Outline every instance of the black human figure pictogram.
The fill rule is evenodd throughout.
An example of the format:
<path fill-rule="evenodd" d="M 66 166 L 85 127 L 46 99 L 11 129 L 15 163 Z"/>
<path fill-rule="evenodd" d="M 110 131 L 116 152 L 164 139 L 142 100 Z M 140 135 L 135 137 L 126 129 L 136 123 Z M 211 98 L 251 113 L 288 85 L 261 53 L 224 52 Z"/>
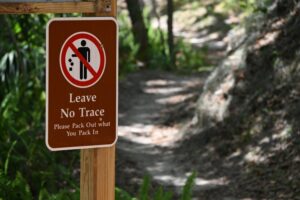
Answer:
<path fill-rule="evenodd" d="M 90 60 L 90 48 L 86 47 L 86 42 L 87 41 L 83 40 L 81 42 L 81 47 L 78 48 L 78 50 L 80 53 L 84 58 L 87 62 L 90 62 L 91 58 Z M 83 64 L 81 60 L 80 61 L 80 77 L 81 81 L 83 79 L 87 79 L 87 69 L 85 65 Z M 72 54 L 72 57 L 77 57 L 76 54 Z"/>

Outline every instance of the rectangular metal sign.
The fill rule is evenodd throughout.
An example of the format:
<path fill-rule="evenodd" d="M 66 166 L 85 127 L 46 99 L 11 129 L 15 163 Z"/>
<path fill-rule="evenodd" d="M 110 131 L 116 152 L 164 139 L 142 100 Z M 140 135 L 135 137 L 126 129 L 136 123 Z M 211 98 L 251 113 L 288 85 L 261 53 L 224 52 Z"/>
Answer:
<path fill-rule="evenodd" d="M 46 126 L 46 143 L 49 149 L 53 151 L 90 148 L 106 147 L 114 145 L 117 139 L 118 88 L 118 26 L 115 18 L 105 17 L 100 18 L 56 18 L 50 21 L 47 26 L 47 79 Z"/>

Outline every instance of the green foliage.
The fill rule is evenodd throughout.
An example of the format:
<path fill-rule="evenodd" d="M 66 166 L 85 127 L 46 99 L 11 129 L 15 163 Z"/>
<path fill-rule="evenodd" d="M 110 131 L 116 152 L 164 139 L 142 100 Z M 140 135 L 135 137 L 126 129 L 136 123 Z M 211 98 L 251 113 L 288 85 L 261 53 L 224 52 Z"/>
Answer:
<path fill-rule="evenodd" d="M 193 172 L 189 177 L 186 182 L 185 187 L 184 185 L 182 196 L 180 200 L 190 200 L 192 197 L 192 189 L 194 185 L 195 181 L 195 180 L 197 176 L 196 172 Z"/>
<path fill-rule="evenodd" d="M 126 192 L 118 188 L 116 190 L 116 200 L 169 200 L 173 199 L 173 193 L 169 191 L 166 191 L 161 187 L 154 191 L 152 191 L 151 185 L 151 181 L 149 176 L 146 176 L 143 181 L 143 183 L 139 191 L 138 198 L 134 198 L 132 197 Z M 185 184 L 181 195 L 180 200 L 191 200 L 192 198 L 192 191 L 195 181 L 197 175 L 194 171 L 188 178 Z"/>
<path fill-rule="evenodd" d="M 198 71 L 206 65 L 205 61 L 206 49 L 198 49 L 193 46 L 182 39 L 178 39 L 175 45 L 176 61 L 176 66 L 170 66 L 170 59 L 167 42 L 167 32 L 158 28 L 154 28 L 151 24 L 149 15 L 149 11 L 145 10 L 144 15 L 145 20 L 148 31 L 149 43 L 150 44 L 148 52 L 149 56 L 149 62 L 147 67 L 157 69 L 162 69 L 186 71 L 190 72 L 193 71 Z"/>
<path fill-rule="evenodd" d="M 246 15 L 248 15 L 255 12 L 264 12 L 264 14 L 267 10 L 267 9 L 273 1 L 271 0 L 225 0 L 220 4 L 228 11 L 232 11 L 238 13 L 243 13 Z"/>
<path fill-rule="evenodd" d="M 153 28 L 149 23 L 148 28 L 149 45 L 148 56 L 148 66 L 149 68 L 158 69 L 166 69 L 169 65 L 169 54 L 167 50 L 167 42 L 166 44 L 167 33 L 157 28 Z"/>
<path fill-rule="evenodd" d="M 168 49 L 167 38 L 167 32 L 163 30 L 158 27 L 153 27 L 151 21 L 150 12 L 147 8 L 143 10 L 144 21 L 148 31 L 148 41 L 149 45 L 147 51 L 147 62 L 143 65 L 147 64 L 146 68 L 157 69 L 162 69 L 186 71 L 190 72 L 193 71 L 201 71 L 202 67 L 207 67 L 205 60 L 206 50 L 205 48 L 199 49 L 196 48 L 179 38 L 175 45 L 176 59 L 177 59 L 176 66 L 170 66 L 170 58 Z M 120 71 L 121 75 L 137 70 L 141 62 L 137 60 L 137 56 L 139 45 L 135 43 L 127 13 L 121 12 L 118 18 L 120 26 Z"/>
<path fill-rule="evenodd" d="M 63 187 L 68 187 L 76 190 L 78 187 L 71 184 L 72 172 L 70 169 L 74 168 L 75 160 L 79 159 L 78 155 L 73 153 L 50 153 L 46 148 L 44 142 L 44 127 L 42 123 L 44 120 L 45 96 L 44 87 L 41 80 L 36 77 L 44 70 L 40 70 L 33 71 L 25 77 L 24 75 L 20 75 L 18 79 L 9 84 L 9 90 L 2 100 L 0 107 L 0 127 L 1 133 L 0 138 L 1 154 L 0 167 L 3 170 L 1 178 L 8 179 L 7 183 L 12 183 L 6 185 L 6 191 L 11 191 L 8 193 L 0 193 L 4 199 L 21 199 L 15 197 L 17 191 L 22 192 L 23 199 L 28 196 L 36 196 L 47 188 L 53 194 L 57 193 L 58 188 Z M 24 191 L 19 188 L 27 188 Z M 69 195 L 71 192 L 64 192 Z M 58 199 L 67 199 L 65 198 L 55 198 Z"/>
<path fill-rule="evenodd" d="M 155 191 L 154 198 L 152 199 L 157 200 L 171 200 L 173 195 L 171 192 L 165 192 L 161 186 L 156 192 Z"/>
<path fill-rule="evenodd" d="M 140 189 L 139 194 L 139 198 L 137 199 L 142 200 L 147 200 L 148 198 L 149 189 L 150 185 L 150 177 L 148 176 L 147 175 L 144 179 L 144 181 L 141 188 Z"/>
<path fill-rule="evenodd" d="M 168 68 L 170 60 L 169 55 L 167 41 L 167 32 L 163 30 L 159 27 L 153 27 L 151 22 L 150 11 L 151 10 L 145 9 L 144 9 L 143 13 L 145 24 L 147 28 L 148 32 L 148 40 L 149 44 L 148 51 L 148 57 L 147 55 L 148 61 L 148 68 L 159 69 L 164 69 Z"/>
<path fill-rule="evenodd" d="M 115 191 L 115 199 L 118 200 L 137 200 L 136 198 L 130 197 L 132 196 L 125 191 L 119 188 L 116 188 Z"/>
<path fill-rule="evenodd" d="M 26 180 L 20 172 L 17 172 L 15 179 L 12 180 L 7 177 L 4 172 L 0 170 L 0 199 L 6 197 L 6 198 L 9 197 L 8 199 L 19 199 L 30 200 L 32 199 L 32 195 L 30 189 L 30 188 Z"/>
<path fill-rule="evenodd" d="M 119 69 L 121 76 L 125 74 L 136 70 L 137 68 L 137 64 L 138 64 L 136 59 L 139 47 L 139 45 L 135 43 L 133 34 L 131 30 L 130 23 L 126 14 L 125 13 L 121 13 L 118 17 L 119 25 L 120 26 L 119 33 L 119 51 L 121 52 L 119 55 Z"/>
<path fill-rule="evenodd" d="M 119 49 L 120 53 L 119 59 L 120 71 L 121 76 L 139 69 L 139 67 L 146 65 L 146 63 L 142 63 L 143 61 L 138 60 L 137 56 L 139 48 L 139 44 L 135 43 L 134 37 L 131 28 L 131 23 L 128 16 L 128 13 L 123 11 L 119 13 L 118 18 L 120 28 L 119 31 L 119 37 L 120 45 Z M 146 68 L 153 68 L 164 69 L 168 66 L 169 60 L 167 50 L 167 44 L 166 42 L 167 34 L 163 31 L 157 28 L 153 28 L 151 24 L 149 14 L 149 10 L 144 9 L 143 13 L 145 24 L 147 28 L 148 32 L 148 40 L 149 44 L 148 49 L 146 53 L 147 64 Z"/>
<path fill-rule="evenodd" d="M 186 0 L 173 0 L 174 2 L 174 8 L 176 9 L 180 9 L 180 7 L 181 7 L 188 4 L 190 6 L 193 8 L 195 8 L 201 6 L 203 2 L 202 1 Z"/>
<path fill-rule="evenodd" d="M 7 24 L 0 35 L 2 43 L 0 50 L 0 116 L 0 144 L 1 148 L 0 155 L 0 199 L 6 200 L 29 199 L 74 199 L 78 190 L 78 186 L 71 181 L 73 172 L 70 169 L 74 168 L 75 160 L 78 161 L 79 157 L 77 153 L 72 152 L 64 153 L 50 153 L 45 146 L 44 137 L 45 90 L 44 86 L 45 74 L 44 47 L 45 39 L 45 23 L 50 17 L 46 15 L 22 15 L 18 16 L 0 16 L 0 21 Z M 62 191 L 58 188 L 66 188 Z M 12 24 L 13 28 L 9 30 Z"/>
<path fill-rule="evenodd" d="M 176 67 L 177 65 L 177 70 L 190 72 L 193 71 L 202 71 L 208 65 L 205 60 L 206 52 L 207 52 L 206 48 L 198 49 L 194 48 L 191 44 L 188 44 L 182 40 L 179 40 L 176 45 L 176 58 L 177 62 Z"/>

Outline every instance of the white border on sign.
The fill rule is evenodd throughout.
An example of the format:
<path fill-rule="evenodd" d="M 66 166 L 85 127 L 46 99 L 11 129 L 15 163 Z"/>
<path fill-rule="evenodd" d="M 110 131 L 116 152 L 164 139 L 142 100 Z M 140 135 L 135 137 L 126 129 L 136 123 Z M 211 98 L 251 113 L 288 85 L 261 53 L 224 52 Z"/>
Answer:
<path fill-rule="evenodd" d="M 119 62 L 119 28 L 118 23 L 116 19 L 112 17 L 80 17 L 76 18 L 74 17 L 71 17 L 67 18 L 54 18 L 48 21 L 46 29 L 46 118 L 46 124 L 45 122 L 46 128 L 46 134 L 45 143 L 49 150 L 54 151 L 75 150 L 83 149 L 100 148 L 112 147 L 113 146 L 117 143 L 118 137 L 118 104 L 119 100 L 118 87 Z M 116 137 L 115 141 L 111 144 L 107 145 L 101 145 L 79 146 L 73 147 L 59 148 L 53 148 L 49 145 L 48 140 L 48 109 L 49 102 L 48 104 L 49 98 L 48 92 L 49 86 L 49 33 L 49 27 L 52 22 L 57 21 L 93 21 L 95 20 L 103 21 L 108 20 L 113 21 L 116 25 L 116 128 L 115 126 L 116 133 Z"/>

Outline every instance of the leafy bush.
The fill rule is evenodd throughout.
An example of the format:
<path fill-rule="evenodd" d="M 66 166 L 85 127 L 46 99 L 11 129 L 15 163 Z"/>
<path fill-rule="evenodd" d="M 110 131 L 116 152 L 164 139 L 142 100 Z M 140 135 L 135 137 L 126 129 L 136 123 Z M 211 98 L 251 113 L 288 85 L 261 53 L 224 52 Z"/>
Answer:
<path fill-rule="evenodd" d="M 150 188 L 151 186 L 150 181 L 151 181 L 149 176 L 146 176 L 144 179 L 142 186 L 141 186 L 139 191 L 138 198 L 134 198 L 132 197 L 126 192 L 120 189 L 116 189 L 116 200 L 171 200 L 173 197 L 173 193 L 169 191 L 165 191 L 162 187 L 160 187 L 155 191 L 154 192 L 150 192 Z M 192 189 L 197 175 L 194 171 L 188 178 L 186 182 L 181 195 L 180 200 L 191 200 L 192 198 Z"/>
<path fill-rule="evenodd" d="M 74 176 L 71 170 L 79 160 L 79 154 L 74 152 L 62 153 L 50 153 L 46 147 L 44 135 L 45 92 L 44 79 L 45 81 L 44 43 L 45 23 L 50 17 L 46 15 L 21 15 L 19 16 L 1 16 L 0 20 L 5 22 L 9 25 L 14 24 L 14 29 L 1 32 L 2 49 L 0 49 L 0 116 L 0 145 L 1 149 L 0 154 L 0 199 L 6 200 L 23 199 L 51 199 L 52 197 L 56 199 L 75 199 L 71 196 L 78 191 L 78 186 L 72 180 Z M 7 49 L 14 49 L 7 52 Z M 11 28 L 6 25 L 6 29 Z M 12 38 L 11 41 L 6 38 Z"/>
<path fill-rule="evenodd" d="M 75 164 L 79 159 L 78 155 L 73 152 L 63 153 L 50 153 L 44 143 L 44 126 L 42 122 L 44 121 L 45 97 L 44 88 L 40 80 L 36 78 L 35 73 L 32 73 L 27 80 L 21 76 L 17 82 L 11 85 L 10 91 L 4 98 L 1 104 L 0 111 L 1 118 L 0 123 L 1 137 L 0 135 L 1 154 L 0 166 L 2 169 L 2 175 L 0 178 L 5 180 L 0 182 L 6 182 L 5 189 L 6 193 L 0 193 L 4 199 L 21 199 L 14 196 L 19 193 L 25 199 L 30 199 L 48 191 L 54 194 L 57 193 L 59 188 L 79 188 L 72 182 L 72 172 L 70 169 L 75 168 Z"/>
<path fill-rule="evenodd" d="M 148 40 L 149 44 L 148 51 L 148 68 L 157 69 L 164 69 L 168 68 L 170 60 L 169 55 L 167 41 L 167 32 L 163 30 L 159 27 L 153 27 L 151 21 L 150 13 L 151 11 L 149 9 L 145 8 L 143 12 L 144 19 L 148 32 Z"/>
<path fill-rule="evenodd" d="M 199 49 L 195 48 L 190 44 L 188 44 L 182 40 L 179 40 L 176 45 L 176 55 L 177 65 L 176 63 L 177 70 L 184 71 L 192 72 L 195 71 L 202 71 L 203 68 L 208 67 L 209 67 L 205 60 L 206 52 L 207 51 L 205 48 Z"/>
<path fill-rule="evenodd" d="M 192 189 L 194 185 L 195 180 L 197 175 L 196 172 L 193 172 L 189 177 L 186 182 L 185 186 L 184 186 L 182 195 L 181 200 L 190 200 L 192 197 Z"/>
<path fill-rule="evenodd" d="M 137 66 L 138 64 L 136 59 L 139 47 L 139 45 L 135 43 L 133 33 L 132 34 L 130 23 L 126 14 L 126 13 L 121 12 L 118 17 L 119 25 L 120 26 L 119 31 L 119 52 L 120 50 L 119 59 L 119 71 L 121 75 L 121 76 L 126 74 L 127 73 L 134 71 L 138 69 Z"/>
<path fill-rule="evenodd" d="M 275 2 L 271 0 L 225 0 L 221 3 L 223 7 L 223 8 L 227 10 L 228 11 L 232 11 L 238 13 L 242 13 L 246 15 L 248 15 L 255 12 L 266 12 L 268 7 L 271 3 Z"/>
<path fill-rule="evenodd" d="M 170 57 L 168 49 L 167 38 L 167 32 L 159 28 L 154 28 L 150 21 L 149 12 L 146 8 L 144 11 L 144 17 L 148 32 L 149 45 L 148 56 L 149 61 L 147 67 L 150 68 L 159 69 L 176 70 L 192 72 L 193 71 L 199 71 L 202 67 L 206 66 L 205 60 L 206 50 L 205 48 L 199 49 L 194 47 L 182 39 L 177 39 L 175 43 L 176 62 L 176 66 L 170 66 Z"/>

